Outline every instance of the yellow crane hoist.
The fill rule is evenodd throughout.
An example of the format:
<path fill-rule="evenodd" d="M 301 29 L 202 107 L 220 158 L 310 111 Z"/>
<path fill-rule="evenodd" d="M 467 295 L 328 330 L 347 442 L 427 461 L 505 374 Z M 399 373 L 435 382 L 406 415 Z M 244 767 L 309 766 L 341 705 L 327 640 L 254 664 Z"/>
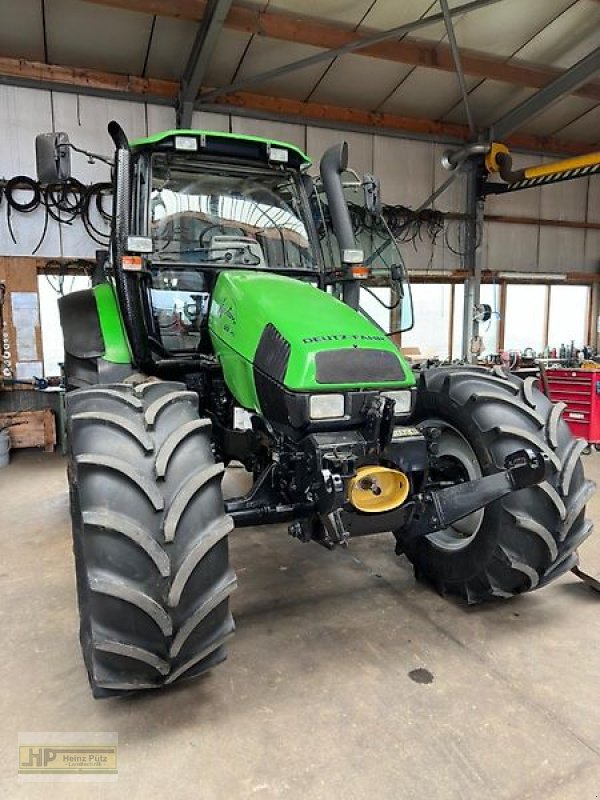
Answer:
<path fill-rule="evenodd" d="M 504 182 L 503 184 L 487 183 L 485 187 L 487 194 L 518 190 L 588 176 L 600 172 L 600 151 L 567 158 L 544 164 L 514 170 L 512 166 L 512 157 L 507 146 L 498 142 L 493 142 L 485 158 L 485 165 L 489 173 L 498 173 Z"/>

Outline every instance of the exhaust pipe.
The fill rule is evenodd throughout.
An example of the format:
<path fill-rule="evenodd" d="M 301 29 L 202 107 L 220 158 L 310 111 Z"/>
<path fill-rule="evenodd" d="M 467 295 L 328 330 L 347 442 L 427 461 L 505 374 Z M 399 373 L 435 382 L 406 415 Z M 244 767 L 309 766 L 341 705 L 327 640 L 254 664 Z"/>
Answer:
<path fill-rule="evenodd" d="M 115 120 L 108 123 L 108 132 L 115 146 L 115 166 L 113 180 L 113 220 L 111 241 L 112 263 L 116 288 L 124 324 L 132 353 L 132 360 L 136 366 L 143 367 L 150 357 L 144 332 L 146 328 L 143 315 L 140 293 L 140 283 L 137 277 L 123 271 L 122 261 L 130 228 L 131 196 L 131 154 L 127 137 L 120 125 Z"/>
<path fill-rule="evenodd" d="M 348 276 L 350 265 L 362 262 L 363 258 L 363 252 L 357 249 L 350 215 L 344 193 L 341 177 L 342 173 L 347 169 L 348 159 L 348 146 L 346 142 L 330 147 L 322 157 L 320 163 L 320 174 L 326 194 L 334 232 L 337 239 L 345 272 Z M 344 281 L 343 288 L 343 301 L 357 310 L 359 306 L 359 282 L 350 278 Z"/>

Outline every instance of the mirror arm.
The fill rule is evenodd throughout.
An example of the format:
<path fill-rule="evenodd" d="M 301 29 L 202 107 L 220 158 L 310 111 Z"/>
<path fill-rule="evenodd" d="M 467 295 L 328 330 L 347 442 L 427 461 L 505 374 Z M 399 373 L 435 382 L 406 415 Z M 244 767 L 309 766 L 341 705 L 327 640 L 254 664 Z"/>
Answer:
<path fill-rule="evenodd" d="M 71 143 L 67 141 L 66 145 L 72 150 L 78 153 L 88 156 L 91 162 L 96 161 L 100 161 L 106 164 L 112 168 L 116 162 L 114 160 L 102 155 L 83 149 L 77 147 Z"/>

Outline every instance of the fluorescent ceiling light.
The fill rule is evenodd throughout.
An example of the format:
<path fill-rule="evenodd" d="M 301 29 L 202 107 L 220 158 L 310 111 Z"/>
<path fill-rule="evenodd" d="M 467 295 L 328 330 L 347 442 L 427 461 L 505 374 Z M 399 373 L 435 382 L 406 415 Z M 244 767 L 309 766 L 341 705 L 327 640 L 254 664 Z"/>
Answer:
<path fill-rule="evenodd" d="M 568 278 L 566 274 L 556 273 L 523 273 L 514 271 L 516 272 L 500 272 L 496 274 L 496 277 L 501 279 L 516 280 L 539 281 L 564 281 Z"/>

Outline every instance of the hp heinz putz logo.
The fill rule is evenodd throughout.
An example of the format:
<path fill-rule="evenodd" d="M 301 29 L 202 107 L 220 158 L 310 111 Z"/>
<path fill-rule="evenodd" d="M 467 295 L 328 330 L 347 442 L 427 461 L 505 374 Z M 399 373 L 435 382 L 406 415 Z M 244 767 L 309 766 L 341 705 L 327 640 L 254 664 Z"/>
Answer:
<path fill-rule="evenodd" d="M 39 780 L 49 779 L 76 780 L 80 777 L 86 780 L 94 779 L 103 780 L 117 775 L 117 734 L 62 733 L 20 735 L 18 747 L 18 773 L 20 778 L 30 777 Z"/>

